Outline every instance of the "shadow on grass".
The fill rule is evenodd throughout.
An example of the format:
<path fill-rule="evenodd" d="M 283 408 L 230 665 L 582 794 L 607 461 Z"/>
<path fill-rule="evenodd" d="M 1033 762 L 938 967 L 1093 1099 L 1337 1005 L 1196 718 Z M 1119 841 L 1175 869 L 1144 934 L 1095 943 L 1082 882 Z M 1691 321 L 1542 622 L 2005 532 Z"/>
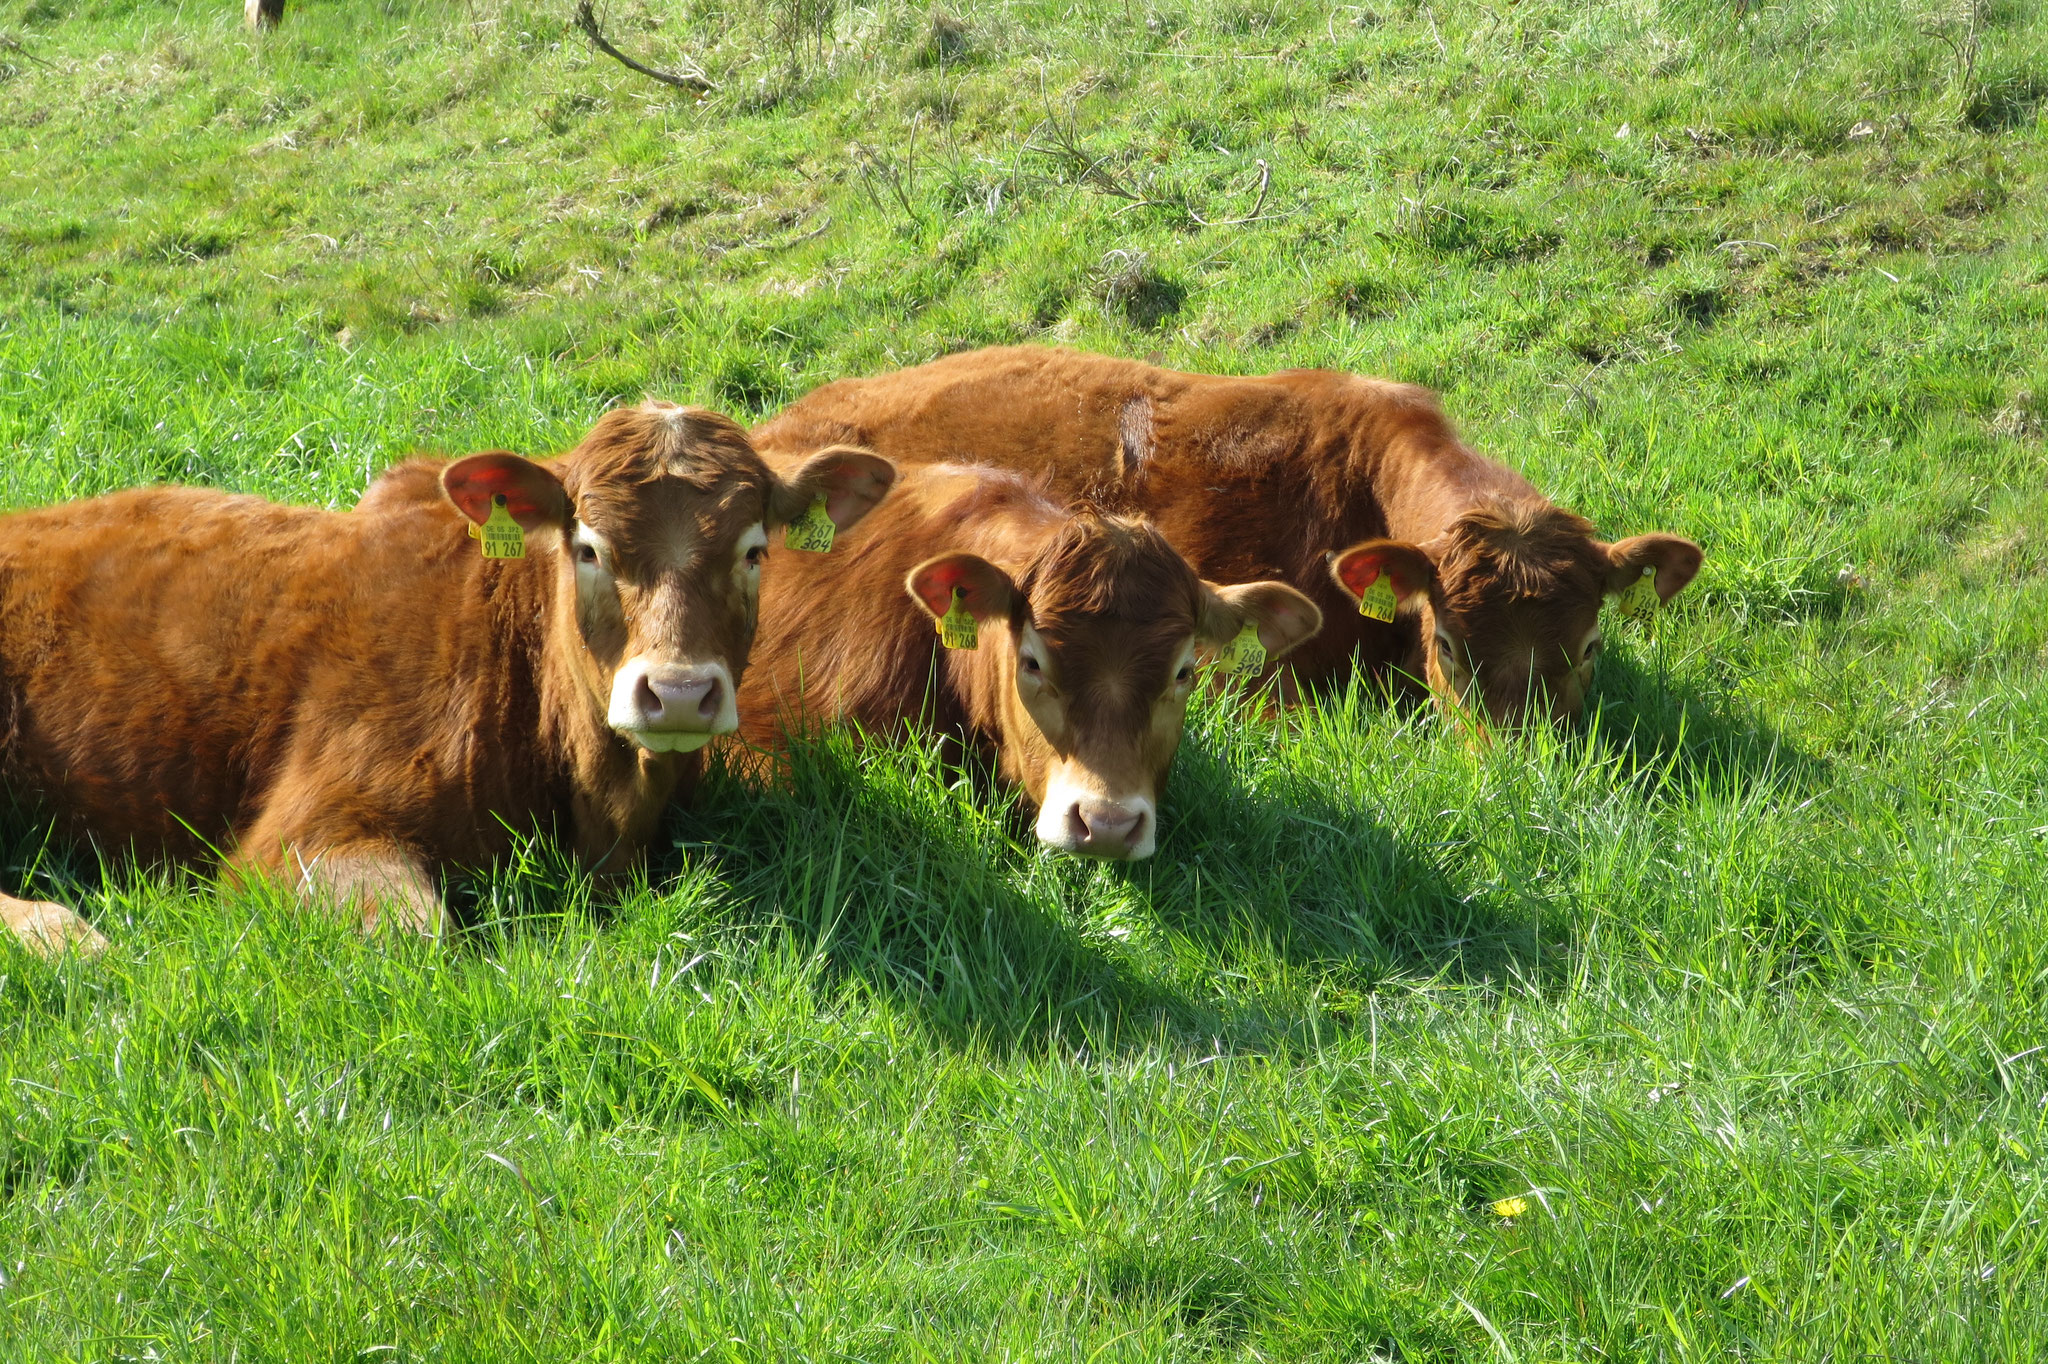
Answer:
<path fill-rule="evenodd" d="M 1183 746 L 1169 790 L 1166 835 L 1154 860 L 1114 873 L 1138 885 L 1161 926 L 1222 969 L 1259 959 L 1309 975 L 1338 998 L 1370 990 L 1393 978 L 1442 978 L 1469 985 L 1528 975 L 1557 944 L 1540 941 L 1535 922 L 1522 906 L 1485 888 L 1461 887 L 1435 856 L 1443 845 L 1429 837 L 1429 812 L 1421 810 L 1405 829 L 1393 827 L 1362 803 L 1337 799 L 1310 774 L 1281 766 L 1248 778 L 1238 754 L 1199 741 Z"/>
<path fill-rule="evenodd" d="M 950 762 L 936 739 L 864 745 L 842 730 L 796 746 L 781 779 L 764 789 L 723 771 L 708 778 L 697 812 L 674 817 L 686 855 L 713 858 L 732 897 L 812 943 L 830 968 L 911 1005 L 944 1036 L 993 1048 L 1146 1045 L 1166 1033 L 1230 1038 L 1244 1045 L 1300 1032 L 1307 1007 L 1340 1026 L 1374 988 L 1393 977 L 1485 981 L 1532 973 L 1545 949 L 1525 908 L 1502 896 L 1461 894 L 1424 845 L 1289 774 L 1252 783 L 1228 755 L 1197 739 L 1184 745 L 1164 799 L 1160 851 L 1141 864 L 1090 862 L 1038 849 L 1024 804 L 994 790 L 984 771 Z M 1230 733 L 1266 743 L 1271 729 L 1224 722 Z"/>
<path fill-rule="evenodd" d="M 1771 783 L 1807 795 L 1831 784 L 1831 763 L 1803 751 L 1751 707 L 1675 680 L 1667 671 L 1618 651 L 1600 660 L 1600 675 L 1588 709 L 1599 713 L 1591 732 L 1604 753 L 1622 759 L 1624 769 L 1660 783 L 1683 799 L 1708 789 L 1747 788 Z"/>
<path fill-rule="evenodd" d="M 853 979 L 916 1008 L 942 1036 L 1004 1050 L 1034 1043 L 1102 1044 L 1148 1038 L 1195 1023 L 1205 1010 L 1102 946 L 1031 890 L 1033 876 L 1018 877 L 1019 863 L 1036 857 L 1011 801 L 994 791 L 985 774 L 948 760 L 939 740 L 917 735 L 902 743 L 861 743 L 841 729 L 793 746 L 779 779 L 766 787 L 712 764 L 694 810 L 671 813 L 676 848 L 698 865 L 709 859 L 730 900 L 813 947 L 828 974 Z"/>

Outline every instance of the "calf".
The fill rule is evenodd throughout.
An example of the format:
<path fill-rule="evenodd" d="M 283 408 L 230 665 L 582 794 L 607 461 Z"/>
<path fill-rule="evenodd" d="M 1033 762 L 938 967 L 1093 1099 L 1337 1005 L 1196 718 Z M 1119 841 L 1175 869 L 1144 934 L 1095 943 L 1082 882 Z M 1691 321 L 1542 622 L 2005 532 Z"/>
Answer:
<path fill-rule="evenodd" d="M 540 462 L 501 452 L 397 465 L 350 512 L 338 513 L 191 488 L 147 488 L 0 518 L 0 777 L 76 835 L 180 860 L 227 848 L 229 874 L 275 876 L 360 918 L 434 932 L 443 918 L 438 882 L 448 869 L 483 867 L 505 852 L 516 830 L 558 835 L 589 868 L 607 874 L 634 864 L 678 783 L 694 780 L 705 742 L 738 726 L 734 700 L 756 624 L 759 567 L 770 527 L 816 509 L 849 528 L 887 492 L 894 470 L 866 452 L 829 448 L 779 474 L 761 461 L 738 426 L 713 413 L 653 402 L 607 414 L 574 450 Z M 64 907 L 0 896 L 7 925 L 33 946 L 100 945 L 99 935 Z"/>
<path fill-rule="evenodd" d="M 1037 804 L 1036 836 L 1048 846 L 1088 856 L 1137 859 L 1156 847 L 1158 794 L 1177 748 L 1199 654 L 1236 645 L 1249 629 L 1266 652 L 1280 655 L 1315 633 L 1321 612 L 1285 583 L 1255 582 L 1220 589 L 1203 582 L 1157 530 L 1142 520 L 1064 509 L 1019 475 L 979 467 L 942 465 L 904 472 L 895 496 L 850 539 L 840 571 L 817 555 L 781 553 L 764 573 L 757 663 L 741 690 L 742 734 L 761 748 L 776 745 L 785 731 L 832 719 L 850 719 L 869 731 L 891 732 L 915 716 L 994 751 L 997 770 Z"/>
<path fill-rule="evenodd" d="M 1291 685 L 1341 681 L 1355 665 L 1424 682 L 1442 699 L 1476 699 L 1495 720 L 1577 714 L 1601 643 L 1599 611 L 1605 596 L 1626 593 L 1628 605 L 1653 609 L 1684 589 L 1702 564 L 1697 545 L 1659 533 L 1606 544 L 1582 518 L 1549 502 L 1522 476 L 1469 450 L 1425 389 L 1327 371 L 1296 370 L 1258 378 L 1216 378 L 1060 349 L 1013 347 L 959 354 L 902 372 L 827 384 L 754 431 L 755 442 L 768 455 L 849 440 L 906 465 L 942 461 L 970 452 L 988 463 L 1046 477 L 1055 496 L 1149 516 L 1204 576 L 1225 583 L 1279 577 L 1321 602 L 1330 625 L 1288 661 Z M 1390 622 L 1360 615 L 1357 598 L 1368 590 Z M 1334 579 L 1328 547 L 1354 545 Z"/>

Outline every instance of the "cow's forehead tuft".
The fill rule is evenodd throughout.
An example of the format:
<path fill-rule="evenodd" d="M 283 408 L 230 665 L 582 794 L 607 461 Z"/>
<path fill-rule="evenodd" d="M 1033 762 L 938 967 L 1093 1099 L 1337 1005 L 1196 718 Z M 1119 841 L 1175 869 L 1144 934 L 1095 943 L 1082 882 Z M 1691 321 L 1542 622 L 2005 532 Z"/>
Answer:
<path fill-rule="evenodd" d="M 1448 604 L 1455 613 L 1483 613 L 1488 607 L 1511 601 L 1523 603 L 1597 601 L 1604 585 L 1605 557 L 1593 538 L 1593 527 L 1581 517 L 1544 501 L 1493 499 L 1459 517 L 1448 530 L 1437 564 Z"/>
<path fill-rule="evenodd" d="M 1200 582 L 1185 560 L 1148 521 L 1083 511 L 1078 512 L 1045 543 L 1018 580 L 1031 615 L 1042 630 L 1059 631 L 1084 619 L 1116 621 L 1137 625 L 1156 620 L 1192 621 Z"/>

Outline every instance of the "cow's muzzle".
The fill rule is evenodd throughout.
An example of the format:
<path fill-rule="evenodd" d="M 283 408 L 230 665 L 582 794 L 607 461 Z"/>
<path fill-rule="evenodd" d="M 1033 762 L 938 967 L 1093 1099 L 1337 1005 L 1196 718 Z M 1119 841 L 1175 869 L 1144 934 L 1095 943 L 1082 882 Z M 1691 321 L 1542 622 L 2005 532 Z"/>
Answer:
<path fill-rule="evenodd" d="M 628 661 L 615 675 L 607 721 L 616 732 L 651 752 L 690 752 L 702 747 L 717 735 L 736 731 L 738 724 L 733 681 L 725 665 L 717 663 L 666 663 L 637 658 Z"/>
<path fill-rule="evenodd" d="M 1051 779 L 1034 829 L 1040 841 L 1046 845 L 1076 855 L 1108 859 L 1137 860 L 1150 856 L 1156 847 L 1157 814 L 1153 800 L 1143 795 L 1112 796 L 1067 779 L 1067 773 L 1055 773 Z"/>

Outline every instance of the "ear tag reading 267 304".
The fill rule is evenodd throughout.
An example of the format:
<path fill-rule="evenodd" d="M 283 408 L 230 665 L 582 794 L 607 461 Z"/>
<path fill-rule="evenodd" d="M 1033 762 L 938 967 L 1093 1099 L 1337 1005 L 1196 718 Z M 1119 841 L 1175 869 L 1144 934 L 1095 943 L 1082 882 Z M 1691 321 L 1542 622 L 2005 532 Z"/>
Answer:
<path fill-rule="evenodd" d="M 480 527 L 472 523 L 470 534 L 481 541 L 483 557 L 489 559 L 524 558 L 524 538 L 522 529 L 509 512 L 504 494 L 495 494 L 492 499 L 492 510 Z"/>
<path fill-rule="evenodd" d="M 785 545 L 793 549 L 817 553 L 829 552 L 834 542 L 836 527 L 826 510 L 826 498 L 820 494 L 800 517 L 785 526 Z"/>
<path fill-rule="evenodd" d="M 1248 620 L 1238 634 L 1218 656 L 1213 666 L 1220 677 L 1251 677 L 1259 673 L 1267 662 L 1267 652 L 1260 640 L 1256 623 Z"/>
<path fill-rule="evenodd" d="M 1399 603 L 1391 583 L 1390 576 L 1382 572 L 1360 595 L 1359 608 L 1361 614 L 1385 622 L 1390 622 L 1394 619 Z"/>
<path fill-rule="evenodd" d="M 1654 565 L 1645 565 L 1641 576 L 1618 595 L 1617 606 L 1623 618 L 1639 624 L 1648 631 L 1661 604 L 1654 580 Z"/>
<path fill-rule="evenodd" d="M 978 628 L 976 620 L 964 607 L 964 590 L 956 587 L 953 592 L 953 601 L 947 612 L 937 620 L 937 628 L 943 648 L 973 650 L 978 647 Z"/>

